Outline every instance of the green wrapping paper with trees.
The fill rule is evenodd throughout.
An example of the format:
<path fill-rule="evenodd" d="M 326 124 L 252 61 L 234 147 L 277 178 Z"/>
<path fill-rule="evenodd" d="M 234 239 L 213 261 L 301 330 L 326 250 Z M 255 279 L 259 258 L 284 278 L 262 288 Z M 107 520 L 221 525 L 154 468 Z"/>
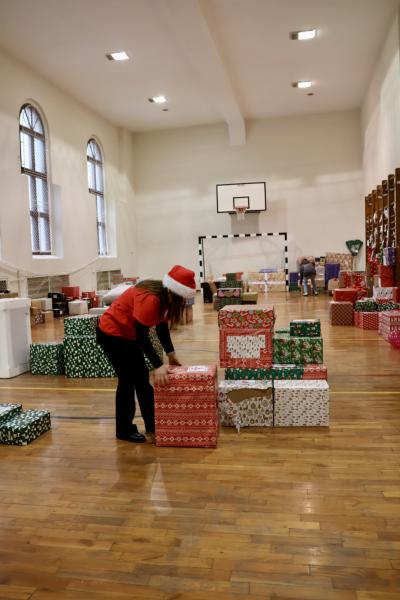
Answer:
<path fill-rule="evenodd" d="M 0 424 L 0 443 L 10 445 L 27 445 L 51 428 L 50 412 L 43 410 L 28 410 L 19 414 L 6 422 Z"/>
<path fill-rule="evenodd" d="M 50 375 L 55 376 L 64 374 L 64 357 L 63 342 L 46 342 L 44 343 L 35 343 L 30 345 L 30 370 L 33 375 Z"/>
<path fill-rule="evenodd" d="M 273 363 L 283 365 L 292 364 L 301 365 L 308 364 L 323 364 L 323 341 L 321 337 L 292 337 L 286 334 L 275 334 L 273 341 Z"/>
<path fill-rule="evenodd" d="M 22 404 L 4 403 L 0 403 L 0 424 L 2 424 L 18 415 L 22 409 Z"/>
<path fill-rule="evenodd" d="M 321 337 L 321 328 L 319 319 L 300 319 L 298 320 L 292 320 L 290 323 L 290 335 L 293 337 Z"/>

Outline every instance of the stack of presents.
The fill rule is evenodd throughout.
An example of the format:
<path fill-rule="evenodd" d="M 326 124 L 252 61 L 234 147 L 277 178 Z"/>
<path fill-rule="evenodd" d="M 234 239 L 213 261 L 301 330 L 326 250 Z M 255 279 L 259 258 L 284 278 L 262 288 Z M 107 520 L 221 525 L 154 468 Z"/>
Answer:
<path fill-rule="evenodd" d="M 22 411 L 22 404 L 0 404 L 0 444 L 15 445 L 23 446 L 28 444 L 50 429 L 51 427 L 50 413 L 45 410 L 30 410 Z"/>
<path fill-rule="evenodd" d="M 211 280 L 202 283 L 203 299 L 205 303 L 212 302 L 215 310 L 219 310 L 225 306 L 229 305 L 250 304 L 257 304 L 258 295 L 268 292 L 286 292 L 286 278 L 284 270 L 270 269 L 265 268 L 260 270 L 260 272 L 249 272 L 245 281 L 243 278 L 243 272 L 230 273 L 226 273 L 222 280 Z"/>
<path fill-rule="evenodd" d="M 47 298 L 32 299 L 31 304 L 31 326 L 51 321 L 55 318 L 67 315 L 79 315 L 98 312 L 98 308 L 101 307 L 101 298 L 97 295 L 95 291 L 80 292 L 80 286 L 63 287 L 61 292 L 49 292 Z"/>
<path fill-rule="evenodd" d="M 353 272 L 340 272 L 339 283 L 344 286 L 333 291 L 333 301 L 330 305 L 330 317 L 332 325 L 352 325 L 367 330 L 376 330 L 387 340 L 391 332 L 398 331 L 400 336 L 400 287 L 394 287 L 393 266 L 378 265 L 378 274 L 373 277 L 372 295 L 367 295 L 371 293 L 370 284 L 365 273 Z"/>
<path fill-rule="evenodd" d="M 64 340 L 60 342 L 31 343 L 30 354 L 30 365 L 31 373 L 37 375 L 64 375 L 70 378 L 93 378 L 116 377 L 115 372 L 103 351 L 96 341 L 96 331 L 98 316 L 94 315 L 79 315 L 81 316 L 68 317 L 64 319 Z M 155 330 L 150 328 L 149 335 L 153 345 L 159 355 L 163 356 L 163 350 Z M 147 368 L 152 371 L 153 365 L 146 359 Z"/>
<path fill-rule="evenodd" d="M 274 331 L 275 316 L 273 306 L 253 307 L 230 305 L 222 308 L 218 315 L 220 339 L 220 366 L 225 369 L 225 379 L 218 383 L 216 366 L 171 367 L 168 385 L 155 387 L 156 445 L 161 446 L 189 446 L 216 447 L 219 425 L 234 427 L 239 431 L 241 427 L 329 426 L 329 387 L 327 381 L 327 370 L 323 363 L 323 346 L 319 320 L 303 320 L 291 321 L 289 329 Z"/>

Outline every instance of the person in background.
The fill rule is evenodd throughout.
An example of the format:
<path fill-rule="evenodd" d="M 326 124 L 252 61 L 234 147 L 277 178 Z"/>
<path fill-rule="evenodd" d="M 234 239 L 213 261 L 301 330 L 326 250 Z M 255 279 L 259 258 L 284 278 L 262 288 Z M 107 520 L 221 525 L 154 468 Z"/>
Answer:
<path fill-rule="evenodd" d="M 300 279 L 300 286 L 303 285 L 303 295 L 308 297 L 308 279 L 310 279 L 312 284 L 313 294 L 318 296 L 318 293 L 315 280 L 316 276 L 315 262 L 309 258 L 303 258 L 300 265 L 300 273 L 299 271 Z"/>
<path fill-rule="evenodd" d="M 158 356 L 150 341 L 148 333 L 150 327 L 155 327 L 162 346 L 168 358 L 168 365 L 180 365 L 171 340 L 168 324 L 173 325 L 180 322 L 186 298 L 194 298 L 196 291 L 194 272 L 176 264 L 162 280 L 146 279 L 129 288 L 117 298 L 100 318 L 97 330 L 97 340 L 115 369 L 118 379 L 115 402 L 116 434 L 117 439 L 139 443 L 147 441 L 145 437 L 133 422 L 135 414 L 135 390 L 147 433 L 154 434 L 155 430 L 154 403 L 154 395 L 144 357 L 144 353 L 155 368 L 153 374 L 154 382 L 158 384 L 166 384 L 168 379 L 168 368 Z"/>

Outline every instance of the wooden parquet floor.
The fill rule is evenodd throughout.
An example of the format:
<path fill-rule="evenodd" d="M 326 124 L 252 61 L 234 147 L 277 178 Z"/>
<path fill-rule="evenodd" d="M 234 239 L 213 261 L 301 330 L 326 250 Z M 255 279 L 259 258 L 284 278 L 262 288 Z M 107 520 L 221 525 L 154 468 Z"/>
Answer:
<path fill-rule="evenodd" d="M 329 327 L 327 296 L 303 298 L 294 293 L 288 301 L 276 294 L 277 327 L 286 325 L 290 318 L 321 317 L 331 392 L 331 429 L 245 429 L 240 436 L 233 430 L 223 429 L 217 450 L 157 448 L 152 444 L 133 445 L 115 440 L 113 417 L 114 380 L 74 380 L 26 375 L 0 381 L 0 402 L 21 401 L 25 407 L 49 408 L 54 429 L 27 447 L 0 447 L 0 600 L 214 600 L 400 600 L 400 354 L 374 332 L 348 327 Z M 215 311 L 197 299 L 194 324 L 183 327 L 173 335 L 179 358 L 190 364 L 218 363 L 218 336 Z M 62 322 L 34 327 L 34 339 L 61 339 Z"/>

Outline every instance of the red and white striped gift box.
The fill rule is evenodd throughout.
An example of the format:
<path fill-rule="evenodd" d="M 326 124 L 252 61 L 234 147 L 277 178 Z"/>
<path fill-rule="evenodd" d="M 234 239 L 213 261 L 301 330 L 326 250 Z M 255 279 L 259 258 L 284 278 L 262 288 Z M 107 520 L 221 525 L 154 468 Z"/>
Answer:
<path fill-rule="evenodd" d="M 156 446 L 204 447 L 216 447 L 219 428 L 217 389 L 217 366 L 198 365 L 200 366 L 189 366 L 169 367 L 168 372 L 168 383 L 164 385 L 154 385 L 155 400 Z"/>
<path fill-rule="evenodd" d="M 379 332 L 387 341 L 389 335 L 391 331 L 400 330 L 400 310 L 395 310 L 393 311 L 383 311 L 379 313 Z"/>

